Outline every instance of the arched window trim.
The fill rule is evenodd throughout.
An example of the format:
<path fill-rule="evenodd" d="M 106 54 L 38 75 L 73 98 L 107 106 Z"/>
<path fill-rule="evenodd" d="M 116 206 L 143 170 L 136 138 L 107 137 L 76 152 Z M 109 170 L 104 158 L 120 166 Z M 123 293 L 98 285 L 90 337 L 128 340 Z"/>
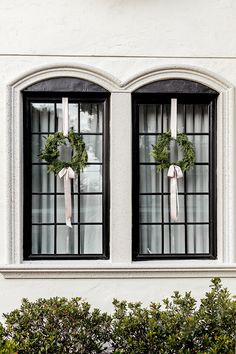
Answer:
<path fill-rule="evenodd" d="M 63 64 L 42 66 L 27 71 L 12 79 L 6 89 L 6 133 L 8 138 L 6 143 L 8 186 L 6 221 L 7 229 L 5 242 L 6 256 L 4 260 L 5 266 L 1 266 L 1 271 L 4 276 L 9 278 L 22 277 L 67 277 L 89 278 L 94 277 L 108 276 L 113 269 L 113 263 L 122 264 L 122 268 L 117 269 L 111 277 L 129 277 L 132 271 L 132 277 L 154 277 L 193 276 L 193 274 L 204 277 L 224 275 L 233 276 L 236 259 L 234 234 L 236 229 L 234 214 L 235 206 L 234 190 L 235 186 L 234 169 L 233 161 L 235 148 L 234 127 L 234 105 L 235 93 L 234 86 L 224 78 L 201 67 L 181 65 L 169 65 L 146 69 L 123 81 L 111 76 L 99 69 L 85 65 L 75 66 L 72 62 L 64 63 Z M 77 268 L 73 268 L 73 276 L 70 269 L 72 264 L 45 262 L 42 269 L 42 262 L 37 266 L 29 262 L 25 265 L 22 259 L 22 194 L 22 171 L 21 167 L 22 157 L 21 149 L 22 143 L 21 123 L 22 117 L 22 90 L 26 87 L 41 80 L 61 76 L 67 76 L 85 78 L 101 85 L 111 92 L 111 119 L 112 157 L 120 157 L 121 150 L 126 151 L 127 159 L 116 165 L 111 164 L 112 185 L 116 186 L 125 179 L 125 188 L 124 193 L 118 188 L 111 188 L 111 198 L 119 202 L 111 209 L 112 220 L 116 220 L 115 224 L 111 223 L 112 236 L 111 243 L 112 256 L 108 266 L 107 260 L 98 264 L 91 261 L 89 263 L 89 271 L 83 269 L 88 267 L 88 263 L 84 263 Z M 200 82 L 220 92 L 217 103 L 218 115 L 218 139 L 217 143 L 218 159 L 218 257 L 218 261 L 193 261 L 157 262 L 148 263 L 138 262 L 133 268 L 131 263 L 130 212 L 130 206 L 122 207 L 122 202 L 129 200 L 129 183 L 126 178 L 131 176 L 130 166 L 131 150 L 129 139 L 131 135 L 130 114 L 130 93 L 142 86 L 152 81 L 179 78 Z M 120 139 L 114 139 L 114 132 L 118 131 L 120 126 L 117 122 L 121 119 L 123 124 L 121 133 L 125 134 L 126 145 L 119 146 Z M 108 270 L 103 269 L 102 263 Z"/>

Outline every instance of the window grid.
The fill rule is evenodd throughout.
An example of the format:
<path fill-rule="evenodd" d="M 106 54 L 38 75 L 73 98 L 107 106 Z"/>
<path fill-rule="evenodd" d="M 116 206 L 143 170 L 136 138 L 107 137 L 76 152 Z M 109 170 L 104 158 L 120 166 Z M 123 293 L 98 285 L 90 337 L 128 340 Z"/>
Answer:
<path fill-rule="evenodd" d="M 212 194 L 215 189 L 210 182 L 215 180 L 211 169 L 208 169 L 208 192 L 188 192 L 187 185 L 187 177 L 185 171 L 183 180 L 184 188 L 183 192 L 179 192 L 179 196 L 184 196 L 184 222 L 171 222 L 170 217 L 168 223 L 164 218 L 164 197 L 170 195 L 169 190 L 169 180 L 168 183 L 168 192 L 164 192 L 164 178 L 166 178 L 167 171 L 161 171 L 161 192 L 144 192 L 140 191 L 140 180 L 137 176 L 137 166 L 157 166 L 156 162 L 140 162 L 140 157 L 139 142 L 140 136 L 146 137 L 151 136 L 157 137 L 167 130 L 164 126 L 163 109 L 164 103 L 155 103 L 154 97 L 149 103 L 147 97 L 146 101 L 143 95 L 142 99 L 134 95 L 133 98 L 133 186 L 133 260 L 145 259 L 182 258 L 215 258 L 216 248 L 215 242 L 213 238 L 213 234 L 215 230 L 215 224 L 213 224 L 213 211 L 215 198 Z M 181 103 L 184 109 L 184 132 L 189 136 L 205 136 L 209 137 L 208 148 L 208 162 L 202 161 L 195 162 L 195 166 L 207 166 L 211 167 L 215 163 L 214 159 L 214 155 L 211 151 L 215 146 L 215 141 L 212 137 L 213 130 L 215 130 L 216 123 L 213 120 L 212 104 L 212 96 L 208 103 L 208 132 L 194 132 L 186 129 L 187 125 L 186 104 Z M 149 254 L 141 252 L 140 228 L 143 225 L 161 225 L 161 252 Z M 161 196 L 161 222 L 144 222 L 140 221 L 139 201 L 141 196 Z M 189 253 L 188 246 L 188 225 L 206 225 L 210 227 L 209 238 L 209 252 L 205 253 L 199 253 L 196 249 L 196 235 L 194 235 L 194 251 Z M 199 222 L 195 220 L 194 222 L 190 221 L 188 217 L 188 196 L 209 196 L 209 218 L 208 222 L 203 221 Z M 161 131 L 151 132 L 146 129 L 139 129 L 140 118 L 139 114 L 141 105 L 144 111 L 143 114 L 147 116 L 147 107 L 150 103 L 155 106 L 156 116 L 156 127 L 161 126 Z M 171 237 L 171 225 L 184 225 L 184 253 L 172 252 Z M 165 252 L 165 227 L 169 226 L 169 253 Z M 195 102 L 191 103 L 193 110 L 193 121 L 195 118 Z M 161 107 L 161 112 L 158 118 L 158 106 Z M 168 197 L 168 207 L 170 215 L 169 201 Z M 161 118 L 161 122 L 157 122 Z M 203 115 L 203 106 L 202 113 Z"/>
<path fill-rule="evenodd" d="M 58 244 L 58 226 L 62 226 L 66 223 L 59 222 L 57 212 L 58 207 L 57 202 L 58 197 L 65 194 L 57 190 L 57 181 L 58 177 L 54 175 L 54 182 L 53 191 L 45 192 L 32 191 L 31 196 L 54 196 L 53 207 L 54 211 L 53 222 L 43 222 L 43 219 L 39 222 L 31 221 L 32 228 L 38 226 L 54 226 L 53 239 L 53 254 L 49 253 L 43 253 L 39 248 L 38 253 L 32 253 L 32 242 L 28 236 L 25 240 L 24 259 L 51 259 L 53 258 L 68 259 L 78 258 L 87 259 L 107 258 L 109 253 L 108 244 L 108 234 L 109 228 L 104 226 L 108 220 L 109 207 L 108 196 L 108 176 L 109 172 L 104 164 L 107 166 L 109 156 L 108 151 L 104 154 L 105 139 L 103 134 L 108 139 L 109 130 L 107 112 L 104 108 L 108 103 L 107 98 L 101 99 L 99 101 L 82 99 L 82 100 L 69 99 L 69 103 L 78 103 L 78 133 L 82 136 L 101 136 L 102 150 L 101 148 L 102 158 L 102 162 L 89 162 L 86 166 L 101 166 L 102 176 L 102 181 L 101 190 L 95 192 L 85 191 L 80 191 L 80 176 L 78 176 L 78 192 L 74 191 L 74 182 L 71 183 L 72 191 L 72 205 L 74 210 L 74 196 L 77 196 L 78 218 L 78 223 L 72 219 L 72 226 L 78 225 L 78 233 L 77 237 L 78 243 L 77 253 L 58 253 L 57 242 Z M 50 112 L 48 112 L 48 123 L 46 132 L 39 128 L 39 132 L 33 131 L 31 122 L 32 116 L 32 111 L 29 106 L 35 102 L 34 98 L 32 99 L 25 99 L 25 103 L 24 120 L 27 120 L 26 127 L 24 134 L 28 136 L 25 142 L 24 149 L 27 161 L 24 165 L 25 177 L 24 219 L 26 221 L 26 213 L 30 213 L 32 209 L 32 201 L 29 193 L 31 182 L 31 170 L 33 166 L 47 166 L 46 162 L 32 162 L 32 140 L 30 136 L 47 136 L 58 131 L 58 125 L 57 104 L 61 104 L 61 99 L 57 100 L 36 100 L 37 103 L 54 103 L 54 132 L 50 126 Z M 83 246 L 80 235 L 81 226 L 87 225 L 102 226 L 103 231 L 101 236 L 102 248 L 101 253 L 89 253 L 83 252 Z M 97 109 L 97 119 L 102 119 L 102 131 L 98 133 L 81 132 L 80 125 L 80 118 L 81 102 L 96 105 Z M 96 222 L 91 221 L 87 222 L 81 221 L 80 202 L 81 196 L 102 196 L 101 211 L 101 220 Z M 31 233 L 29 228 L 24 221 L 24 233 Z M 102 106 L 102 113 L 101 118 L 99 115 L 99 105 Z M 31 163 L 29 164 L 28 158 L 31 158 Z M 26 184 L 28 188 L 26 192 Z"/>

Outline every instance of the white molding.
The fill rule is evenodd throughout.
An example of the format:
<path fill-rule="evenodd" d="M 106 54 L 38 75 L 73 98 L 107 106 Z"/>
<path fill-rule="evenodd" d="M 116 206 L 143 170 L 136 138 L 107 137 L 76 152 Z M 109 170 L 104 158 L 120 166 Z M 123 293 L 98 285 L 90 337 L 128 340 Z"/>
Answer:
<path fill-rule="evenodd" d="M 124 82 L 122 84 L 123 89 L 132 92 L 145 85 L 159 80 L 164 80 L 176 78 L 191 80 L 204 84 L 219 92 L 227 90 L 233 87 L 231 83 L 223 78 L 221 76 L 207 70 L 198 67 L 186 65 L 187 66 L 175 65 L 170 65 L 168 66 L 161 66 L 157 68 L 152 68 L 148 70 L 141 71 L 138 75 L 135 75 Z"/>
<path fill-rule="evenodd" d="M 22 104 L 21 91 L 26 87 L 41 80 L 61 76 L 76 77 L 89 80 L 102 86 L 113 94 L 122 92 L 124 106 L 122 110 L 125 116 L 121 120 L 131 122 L 131 108 L 130 104 L 131 92 L 144 85 L 153 81 L 174 78 L 181 78 L 199 82 L 219 91 L 217 129 L 217 145 L 218 151 L 217 162 L 218 220 L 218 261 L 227 264 L 233 264 L 236 260 L 235 239 L 235 224 L 236 218 L 235 211 L 235 173 L 236 165 L 234 161 L 235 141 L 234 143 L 235 131 L 234 115 L 235 111 L 234 102 L 234 88 L 229 82 L 214 74 L 195 67 L 187 67 L 173 66 L 156 68 L 143 72 L 123 83 L 112 76 L 93 67 L 85 66 L 77 67 L 67 64 L 50 67 L 41 67 L 27 73 L 11 82 L 7 88 L 7 116 L 5 133 L 8 138 L 7 148 L 8 170 L 9 179 L 7 186 L 9 193 L 7 205 L 9 212 L 7 221 L 8 227 L 7 237 L 6 264 L 22 265 L 22 244 L 23 232 L 22 223 L 23 197 L 22 192 L 23 188 L 22 179 L 23 174 L 22 165 Z M 112 251 L 111 262 L 116 263 L 122 260 L 127 262 L 129 258 L 131 264 L 131 253 L 130 257 L 119 254 L 117 238 L 119 233 L 117 223 L 115 228 L 111 227 L 111 237 L 117 240 L 111 239 Z M 111 114 L 111 142 L 115 133 L 112 126 L 117 127 L 118 112 L 114 115 L 114 106 Z M 122 230 L 131 230 L 131 215 L 124 218 Z M 131 203 L 131 175 L 128 173 L 130 187 L 125 189 L 126 193 L 130 192 L 127 202 Z M 131 137 L 129 124 L 127 138 L 130 145 L 129 150 L 131 155 Z M 111 170 L 114 176 L 116 170 L 112 164 L 116 163 L 113 158 L 111 162 Z M 171 271 L 177 278 L 178 268 L 173 267 Z M 14 272 L 1 267 L 2 272 L 6 274 Z M 126 156 L 126 164 L 131 164 L 131 156 Z M 118 150 L 113 146 L 113 152 L 117 157 Z M 151 263 L 146 262 L 146 268 L 152 268 Z M 129 239 L 130 235 L 123 234 L 124 239 Z M 112 216 L 112 221 L 116 219 L 115 211 Z M 131 213 L 131 205 L 126 209 Z M 192 273 L 190 265 L 188 274 Z M 48 268 L 54 267 L 48 263 Z M 28 270 L 23 270 L 25 275 Z M 133 272 L 132 268 L 127 272 Z M 122 178 L 128 177 L 123 174 Z M 106 261 L 102 263 L 105 267 Z M 157 273 L 159 268 L 156 268 Z"/>
<path fill-rule="evenodd" d="M 48 65 L 39 66 L 32 70 L 25 72 L 10 82 L 7 85 L 18 90 L 22 90 L 27 87 L 38 82 L 50 78 L 63 77 L 70 77 L 79 78 L 91 81 L 103 87 L 107 90 L 112 92 L 118 90 L 122 85 L 121 81 L 110 74 L 102 70 L 92 66 L 82 64 L 76 67 L 75 64 L 67 63 L 62 64 Z"/>
<path fill-rule="evenodd" d="M 228 278 L 234 278 L 236 275 L 236 265 L 232 266 L 229 265 L 224 267 L 220 266 L 190 267 L 169 267 L 161 268 L 148 266 L 142 267 L 126 266 L 120 267 L 83 267 L 79 268 L 73 267 L 54 267 L 56 266 L 46 267 L 41 266 L 39 267 L 28 266 L 8 267 L 0 267 L 0 273 L 7 279 L 84 279 L 137 279 L 160 278 L 211 278 L 215 277 Z"/>

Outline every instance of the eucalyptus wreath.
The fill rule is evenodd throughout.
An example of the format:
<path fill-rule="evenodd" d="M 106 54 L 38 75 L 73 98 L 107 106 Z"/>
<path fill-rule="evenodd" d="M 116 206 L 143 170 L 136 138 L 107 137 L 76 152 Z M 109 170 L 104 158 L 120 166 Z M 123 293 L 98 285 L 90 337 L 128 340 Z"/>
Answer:
<path fill-rule="evenodd" d="M 88 158 L 87 153 L 85 148 L 85 144 L 81 136 L 71 129 L 66 137 L 62 132 L 58 132 L 49 135 L 47 139 L 43 151 L 42 149 L 38 157 L 42 160 L 46 161 L 48 164 L 48 171 L 53 172 L 57 174 L 59 173 L 61 169 L 70 167 L 78 174 L 86 166 Z M 59 146 L 65 145 L 69 144 L 72 149 L 72 157 L 70 161 L 64 161 L 59 159 L 60 154 L 59 150 Z"/>
<path fill-rule="evenodd" d="M 161 134 L 156 145 L 152 145 L 153 148 L 151 152 L 151 155 L 155 160 L 158 164 L 157 167 L 157 171 L 159 172 L 164 169 L 169 168 L 173 164 L 179 166 L 183 172 L 188 170 L 194 165 L 195 159 L 195 151 L 193 143 L 190 141 L 185 133 L 178 133 L 177 136 L 176 141 L 180 148 L 183 154 L 183 159 L 173 162 L 170 161 L 170 141 L 175 140 L 171 135 L 171 130 Z"/>

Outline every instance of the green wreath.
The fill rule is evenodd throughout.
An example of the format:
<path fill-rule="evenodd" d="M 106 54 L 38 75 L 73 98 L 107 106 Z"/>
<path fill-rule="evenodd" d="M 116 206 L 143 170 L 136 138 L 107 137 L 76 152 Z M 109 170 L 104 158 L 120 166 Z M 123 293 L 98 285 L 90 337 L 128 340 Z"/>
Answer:
<path fill-rule="evenodd" d="M 73 129 L 71 129 L 68 134 L 68 136 L 64 136 L 63 132 L 58 132 L 49 135 L 47 139 L 43 150 L 40 152 L 39 157 L 42 160 L 46 161 L 48 164 L 48 171 L 53 172 L 57 174 L 59 173 L 61 169 L 70 167 L 78 174 L 86 166 L 88 158 L 87 153 L 85 148 L 85 144 L 82 138 L 79 134 L 75 133 Z M 72 155 L 71 161 L 67 162 L 59 159 L 60 153 L 58 148 L 62 145 L 67 145 L 68 142 L 72 150 L 73 154 Z"/>
<path fill-rule="evenodd" d="M 190 141 L 185 133 L 178 133 L 176 140 L 177 143 L 180 147 L 183 154 L 183 159 L 175 162 L 170 162 L 170 142 L 175 139 L 171 135 L 171 131 L 166 131 L 168 132 L 163 133 L 158 140 L 157 144 L 151 146 L 153 147 L 151 155 L 155 160 L 158 164 L 157 167 L 157 171 L 159 172 L 164 169 L 169 168 L 173 164 L 179 166 L 183 172 L 188 170 L 194 165 L 195 159 L 195 151 L 193 143 Z"/>

